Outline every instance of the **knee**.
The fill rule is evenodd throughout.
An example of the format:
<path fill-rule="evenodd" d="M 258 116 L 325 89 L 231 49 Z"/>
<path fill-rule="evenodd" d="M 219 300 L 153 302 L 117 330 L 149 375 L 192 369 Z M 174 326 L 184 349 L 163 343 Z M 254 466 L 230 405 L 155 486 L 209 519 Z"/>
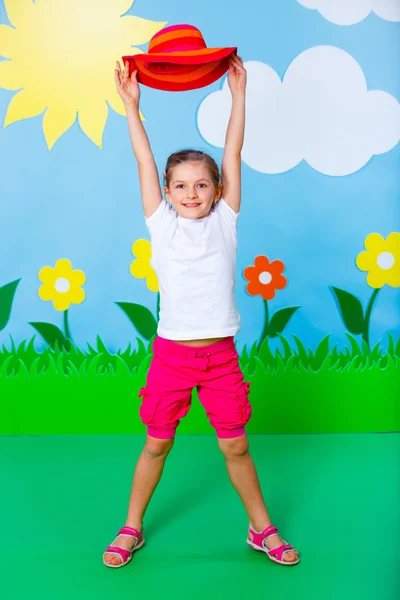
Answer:
<path fill-rule="evenodd" d="M 144 450 L 145 454 L 154 459 L 166 457 L 169 453 L 172 448 L 174 443 L 174 439 L 162 439 L 152 438 L 148 436 L 145 445 Z"/>
<path fill-rule="evenodd" d="M 247 436 L 244 435 L 237 438 L 229 439 L 225 439 L 219 438 L 218 441 L 219 447 L 226 459 L 233 459 L 243 457 L 249 455 L 249 444 Z"/>

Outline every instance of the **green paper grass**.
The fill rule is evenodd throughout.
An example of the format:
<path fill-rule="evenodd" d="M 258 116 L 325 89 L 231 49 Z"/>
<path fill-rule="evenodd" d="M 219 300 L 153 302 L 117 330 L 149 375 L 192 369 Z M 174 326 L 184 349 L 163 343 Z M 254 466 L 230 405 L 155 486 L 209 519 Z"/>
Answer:
<path fill-rule="evenodd" d="M 248 433 L 306 433 L 396 431 L 400 430 L 400 402 L 397 397 L 400 386 L 400 339 L 396 344 L 390 334 L 386 353 L 379 342 L 371 351 L 365 342 L 360 348 L 355 338 L 348 334 L 349 347 L 339 351 L 337 347 L 329 348 L 329 336 L 325 337 L 314 352 L 306 348 L 296 336 L 293 349 L 284 336 L 279 336 L 281 347 L 272 352 L 266 338 L 258 351 L 256 342 L 250 349 L 245 346 L 240 356 L 240 364 L 246 380 L 251 382 L 250 400 L 253 406 L 253 417 L 248 426 Z M 11 339 L 11 348 L 0 347 L 0 434 L 135 433 L 144 433 L 144 428 L 138 414 L 139 405 L 138 392 L 144 386 L 151 359 L 151 341 L 146 345 L 138 338 L 136 350 L 129 347 L 111 354 L 98 336 L 96 348 L 88 345 L 85 352 L 72 344 L 69 350 L 45 347 L 39 353 L 34 347 L 34 339 L 16 346 Z M 195 392 L 192 410 L 179 428 L 180 433 L 204 434 L 212 432 Z"/>

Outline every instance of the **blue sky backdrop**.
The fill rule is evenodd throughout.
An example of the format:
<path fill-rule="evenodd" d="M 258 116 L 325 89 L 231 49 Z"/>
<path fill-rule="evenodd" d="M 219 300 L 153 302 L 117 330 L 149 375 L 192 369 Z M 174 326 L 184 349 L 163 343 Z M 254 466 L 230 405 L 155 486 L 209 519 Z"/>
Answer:
<path fill-rule="evenodd" d="M 112 351 L 126 346 L 137 334 L 114 301 L 138 302 L 155 311 L 156 299 L 142 280 L 134 279 L 129 272 L 132 244 L 136 239 L 149 237 L 143 219 L 137 170 L 128 135 L 126 119 L 110 110 L 101 150 L 83 134 L 77 122 L 58 141 L 49 153 L 42 131 L 41 116 L 24 120 L 0 129 L 0 285 L 22 277 L 8 326 L 0 335 L 0 341 L 8 345 L 10 333 L 17 342 L 31 337 L 34 332 L 28 321 L 44 321 L 62 325 L 62 314 L 55 311 L 51 303 L 38 299 L 38 270 L 45 265 L 54 265 L 58 258 L 70 258 L 74 268 L 82 269 L 87 275 L 85 303 L 70 308 L 70 324 L 74 339 L 82 348 L 88 342 L 93 344 L 98 333 Z M 359 171 L 346 177 L 326 177 L 303 162 L 287 173 L 268 176 L 243 165 L 243 202 L 239 227 L 237 301 L 242 321 L 239 344 L 252 344 L 263 330 L 263 308 L 261 298 L 247 296 L 242 271 L 260 254 L 284 261 L 289 285 L 269 304 L 272 312 L 284 306 L 302 306 L 285 331 L 286 338 L 294 334 L 312 348 L 328 333 L 342 346 L 346 341 L 345 331 L 329 287 L 334 285 L 356 294 L 365 305 L 372 292 L 354 263 L 368 233 L 377 232 L 385 237 L 400 227 L 400 145 L 389 152 L 375 157 Z M 316 11 L 307 10 L 295 0 L 255 0 L 227 5 L 223 0 L 204 0 L 200 2 L 148 0 L 137 0 L 129 13 L 151 20 L 193 24 L 203 32 L 208 46 L 237 46 L 244 61 L 264 61 L 282 77 L 294 57 L 315 45 L 332 45 L 345 50 L 355 58 L 363 70 L 370 90 L 384 90 L 400 100 L 400 24 L 388 22 L 372 14 L 360 23 L 348 27 L 331 24 Z M 142 88 L 142 109 L 146 117 L 146 128 L 161 173 L 169 153 L 186 146 L 202 149 L 220 161 L 223 151 L 208 145 L 197 130 L 196 113 L 205 97 L 222 86 L 222 80 L 205 89 L 184 93 L 168 93 Z M 371 319 L 371 340 L 374 344 L 388 331 L 400 336 L 400 292 L 387 286 L 380 293 Z M 4 123 L 5 112 L 14 93 L 0 88 L 0 124 Z M 0 0 L 0 23 L 8 24 L 4 3 Z M 96 5 L 93 1 L 93 20 L 96 16 Z"/>

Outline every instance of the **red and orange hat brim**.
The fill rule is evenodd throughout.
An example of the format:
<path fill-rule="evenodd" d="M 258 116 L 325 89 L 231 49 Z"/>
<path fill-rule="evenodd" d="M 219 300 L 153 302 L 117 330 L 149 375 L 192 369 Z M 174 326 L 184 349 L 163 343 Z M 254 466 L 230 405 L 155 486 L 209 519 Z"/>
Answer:
<path fill-rule="evenodd" d="M 136 69 L 138 82 L 155 89 L 167 91 L 186 91 L 205 87 L 215 82 L 228 71 L 230 58 L 238 52 L 236 47 L 229 48 L 208 48 L 175 52 L 169 52 L 142 54 L 122 57 L 124 63 L 129 62 L 129 75 Z"/>

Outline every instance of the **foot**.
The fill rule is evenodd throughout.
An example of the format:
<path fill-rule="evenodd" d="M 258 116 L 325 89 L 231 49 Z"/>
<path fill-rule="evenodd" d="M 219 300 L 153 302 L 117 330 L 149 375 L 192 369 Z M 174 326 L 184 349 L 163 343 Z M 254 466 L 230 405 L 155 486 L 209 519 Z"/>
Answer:
<path fill-rule="evenodd" d="M 263 546 L 268 550 L 272 550 L 281 546 L 283 546 L 287 543 L 278 535 L 280 534 L 274 534 L 276 535 L 271 535 L 263 539 Z M 284 553 L 282 557 L 282 560 L 289 563 L 298 561 L 299 557 L 297 550 L 293 549 Z M 249 528 L 248 538 L 250 542 L 253 542 L 253 536 Z M 254 528 L 250 528 L 253 529 L 256 534 L 256 531 Z"/>
<path fill-rule="evenodd" d="M 285 544 L 285 543 L 279 535 L 274 535 L 264 540 L 264 545 L 270 550 L 274 549 Z M 298 552 L 295 550 L 293 550 L 288 552 L 283 555 L 283 560 L 286 562 L 293 562 L 298 560 Z"/>
<path fill-rule="evenodd" d="M 118 547 L 132 552 L 139 542 L 135 538 L 125 535 L 120 535 L 110 544 L 114 547 Z M 121 565 L 123 561 L 121 557 L 115 554 L 105 552 L 103 557 L 106 564 L 117 565 Z"/>

